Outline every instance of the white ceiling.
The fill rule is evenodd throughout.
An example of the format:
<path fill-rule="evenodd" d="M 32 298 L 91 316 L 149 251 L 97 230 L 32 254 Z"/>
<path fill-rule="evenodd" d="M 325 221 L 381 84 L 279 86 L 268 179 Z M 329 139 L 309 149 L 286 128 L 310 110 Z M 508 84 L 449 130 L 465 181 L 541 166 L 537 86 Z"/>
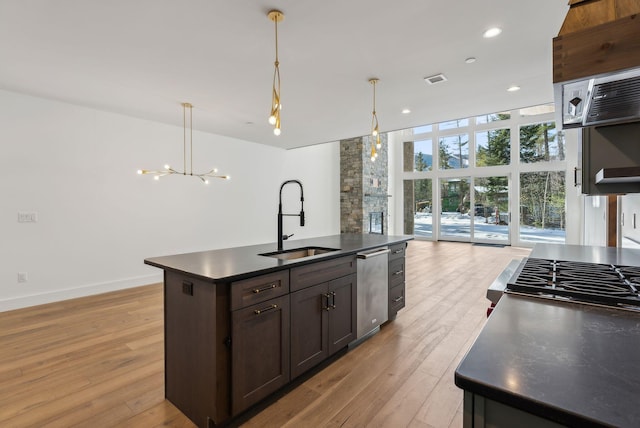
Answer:
<path fill-rule="evenodd" d="M 567 0 L 490 0 L 476 1 L 424 0 L 253 0 L 0 0 L 0 88 L 46 97 L 156 121 L 182 126 L 182 101 L 192 102 L 194 129 L 288 149 L 367 134 L 371 124 L 372 88 L 367 79 L 377 76 L 377 111 L 382 132 L 553 101 L 551 45 L 568 10 Z M 270 9 L 279 9 L 286 15 L 278 29 L 282 84 L 282 135 L 275 137 L 268 122 L 274 57 L 274 25 L 266 16 Z M 443 72 L 449 80 L 429 87 L 422 78 Z M 504 32 L 495 39 L 483 39 L 482 32 L 492 26 L 500 26 Z M 513 83 L 523 88 L 515 93 L 505 91 Z M 477 57 L 476 63 L 465 64 L 466 57 Z M 400 114 L 403 108 L 412 109 L 409 115 Z"/>

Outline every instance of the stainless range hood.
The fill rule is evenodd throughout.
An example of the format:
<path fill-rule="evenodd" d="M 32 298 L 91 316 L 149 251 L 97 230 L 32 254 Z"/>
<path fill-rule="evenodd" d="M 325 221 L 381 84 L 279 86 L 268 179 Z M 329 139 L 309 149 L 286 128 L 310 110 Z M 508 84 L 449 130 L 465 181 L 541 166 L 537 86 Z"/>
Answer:
<path fill-rule="evenodd" d="M 640 121 L 640 14 L 640 2 L 636 0 L 571 0 L 569 11 L 558 36 L 553 41 L 553 72 L 557 122 L 562 124 L 562 128 L 569 128 Z"/>
<path fill-rule="evenodd" d="M 562 127 L 567 128 L 620 123 L 640 120 L 640 67 L 628 71 L 613 73 L 587 79 L 564 83 L 559 86 L 559 93 L 555 96 L 561 96 Z"/>

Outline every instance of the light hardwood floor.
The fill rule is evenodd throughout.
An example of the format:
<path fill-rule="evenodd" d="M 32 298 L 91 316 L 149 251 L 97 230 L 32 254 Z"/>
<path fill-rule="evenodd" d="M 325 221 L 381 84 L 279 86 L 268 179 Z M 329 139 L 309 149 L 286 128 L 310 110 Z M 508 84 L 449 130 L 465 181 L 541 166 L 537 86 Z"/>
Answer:
<path fill-rule="evenodd" d="M 486 289 L 512 259 L 527 256 L 529 249 L 474 246 L 462 243 L 411 241 L 407 253 L 406 308 L 377 334 L 318 372 L 243 423 L 243 427 L 462 427 L 462 392 L 453 383 L 454 370 L 484 324 L 488 302 L 485 297 Z M 154 427 L 158 426 L 193 427 L 192 423 L 164 398 L 162 287 L 158 284 L 106 294 L 0 313 L 0 427 Z"/>

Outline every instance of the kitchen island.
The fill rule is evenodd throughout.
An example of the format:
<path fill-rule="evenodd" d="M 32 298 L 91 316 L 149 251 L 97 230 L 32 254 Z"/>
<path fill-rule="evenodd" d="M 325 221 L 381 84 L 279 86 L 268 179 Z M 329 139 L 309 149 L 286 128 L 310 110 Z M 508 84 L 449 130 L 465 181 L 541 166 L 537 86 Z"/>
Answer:
<path fill-rule="evenodd" d="M 504 426 L 539 427 L 574 426 L 640 427 L 640 372 L 637 367 L 640 356 L 640 311 L 509 294 L 505 294 L 500 299 L 482 331 L 456 370 L 454 383 L 465 391 L 464 427 Z M 537 245 L 532 252 L 531 257 L 599 263 L 611 263 L 632 266 L 640 265 L 640 251 L 614 248 L 548 245 Z"/>
<path fill-rule="evenodd" d="M 164 270 L 165 352 L 165 396 L 198 426 L 209 427 L 226 423 L 294 379 L 346 347 L 356 339 L 357 287 L 356 253 L 381 247 L 389 247 L 388 309 L 390 320 L 404 305 L 404 256 L 407 243 L 413 236 L 390 236 L 370 234 L 345 234 L 287 242 L 283 251 L 277 253 L 275 243 L 149 258 L 144 263 Z M 306 257 L 289 258 L 297 248 L 312 248 Z"/>

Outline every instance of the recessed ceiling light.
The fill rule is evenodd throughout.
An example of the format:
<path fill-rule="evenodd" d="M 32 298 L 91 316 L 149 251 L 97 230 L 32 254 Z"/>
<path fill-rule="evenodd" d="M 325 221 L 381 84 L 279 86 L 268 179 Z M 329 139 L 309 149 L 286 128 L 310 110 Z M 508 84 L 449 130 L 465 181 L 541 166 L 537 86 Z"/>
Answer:
<path fill-rule="evenodd" d="M 403 114 L 407 114 L 411 113 L 411 110 L 408 108 L 404 108 L 401 113 Z"/>
<path fill-rule="evenodd" d="M 516 85 L 514 85 L 510 86 L 507 90 L 507 91 L 512 92 L 513 92 L 517 91 L 521 89 L 520 87 Z"/>
<path fill-rule="evenodd" d="M 497 27 L 493 27 L 491 28 L 490 28 L 483 33 L 483 37 L 486 38 L 490 38 L 495 37 L 501 33 L 502 31 L 503 30 Z"/>

